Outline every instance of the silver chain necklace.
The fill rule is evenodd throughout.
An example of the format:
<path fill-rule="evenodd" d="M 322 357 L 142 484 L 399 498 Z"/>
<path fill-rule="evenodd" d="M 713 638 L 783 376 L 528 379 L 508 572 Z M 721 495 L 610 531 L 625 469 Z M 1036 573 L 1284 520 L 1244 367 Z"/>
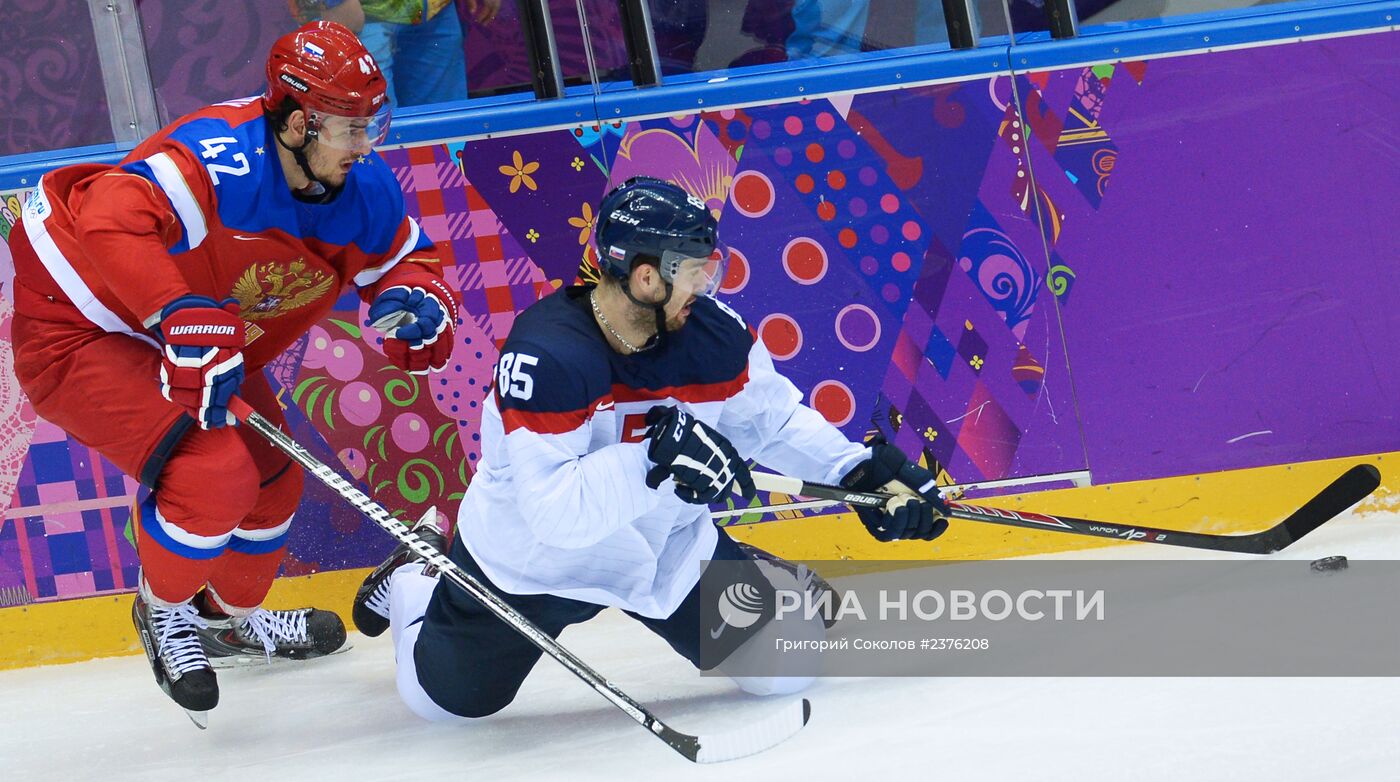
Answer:
<path fill-rule="evenodd" d="M 621 335 L 610 323 L 601 310 L 596 300 L 597 288 L 593 289 L 589 295 L 591 307 L 597 319 L 620 344 L 631 353 L 638 353 L 649 349 L 655 345 L 649 344 L 642 347 L 635 346 Z"/>

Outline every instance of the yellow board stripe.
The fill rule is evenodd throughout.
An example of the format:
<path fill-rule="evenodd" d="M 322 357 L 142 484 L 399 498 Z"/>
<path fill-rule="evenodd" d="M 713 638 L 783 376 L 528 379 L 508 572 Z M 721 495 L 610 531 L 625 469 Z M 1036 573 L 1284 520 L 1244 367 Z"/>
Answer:
<path fill-rule="evenodd" d="M 69 663 L 98 658 L 142 653 L 131 619 L 133 592 L 122 595 L 39 603 L 0 610 L 0 670 L 38 665 Z M 350 628 L 350 609 L 355 591 L 369 572 L 368 568 L 331 572 L 277 580 L 267 600 L 268 607 L 281 608 L 312 606 L 336 611 Z"/>
<path fill-rule="evenodd" d="M 1146 526 L 1200 530 L 1219 534 L 1254 532 L 1285 517 L 1352 464 L 1367 462 L 1380 467 L 1383 485 L 1358 508 L 1358 512 L 1400 512 L 1400 452 L 1378 455 L 998 497 L 977 503 L 1010 508 L 1029 508 L 1050 513 L 1135 522 Z M 787 558 L 805 560 L 963 560 L 996 559 L 1129 544 L 1074 535 L 957 521 L 947 534 L 932 542 L 877 543 L 866 533 L 853 514 L 847 513 L 732 528 L 729 534 Z M 94 658 L 141 653 L 130 618 L 132 594 L 33 604 L 0 610 L 0 669 L 81 661 Z M 348 626 L 353 595 L 369 569 L 355 569 L 277 580 L 267 602 L 270 607 L 314 606 L 337 611 Z"/>
<path fill-rule="evenodd" d="M 1382 486 L 1358 507 L 1358 512 L 1400 512 L 1400 452 L 1151 480 L 1046 491 L 976 500 L 977 504 L 1138 524 L 1169 529 L 1191 529 L 1219 534 L 1253 532 L 1280 521 L 1353 464 L 1369 462 L 1380 467 Z M 813 561 L 830 560 L 999 559 L 1131 544 L 1076 535 L 953 520 L 950 530 L 934 542 L 879 543 L 869 536 L 852 513 L 731 528 L 730 535 L 788 558 Z"/>

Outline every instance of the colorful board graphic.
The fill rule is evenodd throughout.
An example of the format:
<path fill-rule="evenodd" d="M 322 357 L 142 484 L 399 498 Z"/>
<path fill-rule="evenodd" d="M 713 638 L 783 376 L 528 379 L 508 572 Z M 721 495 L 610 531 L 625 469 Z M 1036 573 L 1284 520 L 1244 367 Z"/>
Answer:
<path fill-rule="evenodd" d="M 854 438 L 876 429 L 956 482 L 1091 469 L 1099 482 L 1392 450 L 1400 435 L 1400 390 L 1400 370 L 1382 349 L 1400 337 L 1393 306 L 1400 246 L 1382 205 L 1400 201 L 1394 97 L 1379 97 L 1347 74 L 1394 63 L 1397 35 L 1392 33 L 1203 55 L 1024 74 L 402 149 L 385 153 L 414 213 L 446 251 L 449 280 L 463 293 L 464 321 L 448 372 L 421 380 L 395 371 L 363 331 L 365 307 L 352 295 L 271 368 L 294 434 L 324 460 L 341 466 L 386 506 L 413 517 L 431 504 L 451 510 L 469 482 L 478 457 L 480 406 L 498 346 L 522 308 L 588 271 L 595 204 L 611 184 L 640 173 L 672 179 L 710 205 L 734 254 L 722 295 L 751 322 L 811 405 Z M 131 590 L 137 558 L 122 533 L 137 485 L 29 410 L 10 369 L 8 280 L 0 279 L 0 606 Z M 296 574 L 374 564 L 392 541 L 310 481 L 283 573 Z M 1269 271 L 1300 248 L 1342 272 L 1291 262 L 1285 275 Z M 7 233 L 18 203 L 10 197 L 0 229 Z M 1306 111 L 1289 95 L 1319 96 Z"/>

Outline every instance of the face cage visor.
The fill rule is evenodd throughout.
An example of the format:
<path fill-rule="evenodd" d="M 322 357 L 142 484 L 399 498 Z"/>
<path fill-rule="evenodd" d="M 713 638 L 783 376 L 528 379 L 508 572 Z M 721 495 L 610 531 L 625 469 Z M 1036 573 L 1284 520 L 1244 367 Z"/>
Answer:
<path fill-rule="evenodd" d="M 320 144 L 339 150 L 366 154 L 384 141 L 387 135 L 391 118 L 391 109 L 386 105 L 371 117 L 348 117 L 313 111 L 309 113 L 309 125 L 315 128 L 315 137 Z"/>
<path fill-rule="evenodd" d="M 661 278 L 673 285 L 673 297 L 684 297 L 692 295 L 713 297 L 718 291 L 724 279 L 729 253 L 726 247 L 720 246 L 707 258 L 699 258 L 673 251 L 663 251 L 660 263 Z"/>

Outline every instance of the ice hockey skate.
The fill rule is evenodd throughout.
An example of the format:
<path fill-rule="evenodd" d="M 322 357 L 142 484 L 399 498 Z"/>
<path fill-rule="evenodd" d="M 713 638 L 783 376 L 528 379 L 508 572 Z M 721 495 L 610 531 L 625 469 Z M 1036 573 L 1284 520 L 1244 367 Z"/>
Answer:
<path fill-rule="evenodd" d="M 271 610 L 260 608 L 243 617 L 202 615 L 202 626 L 198 631 L 198 638 L 212 668 L 219 669 L 317 658 L 349 650 L 343 621 L 333 612 L 309 607 L 289 610 Z"/>
<path fill-rule="evenodd" d="M 388 558 L 369 574 L 357 591 L 352 610 L 352 623 L 361 633 L 369 637 L 378 637 L 389 627 L 390 575 L 403 565 L 422 560 L 423 558 L 402 543 L 393 550 Z M 447 540 L 441 527 L 440 517 L 435 508 L 429 508 L 410 530 L 426 543 L 438 551 L 445 553 L 447 549 Z M 425 564 L 425 574 L 431 576 L 436 575 L 436 568 Z"/>
<path fill-rule="evenodd" d="M 162 690 L 188 713 L 192 721 L 201 729 L 207 728 L 208 712 L 217 705 L 219 698 L 217 679 L 203 648 L 198 633 L 207 624 L 189 602 L 171 607 L 150 604 L 138 593 L 133 606 L 133 621 L 157 681 Z"/>

